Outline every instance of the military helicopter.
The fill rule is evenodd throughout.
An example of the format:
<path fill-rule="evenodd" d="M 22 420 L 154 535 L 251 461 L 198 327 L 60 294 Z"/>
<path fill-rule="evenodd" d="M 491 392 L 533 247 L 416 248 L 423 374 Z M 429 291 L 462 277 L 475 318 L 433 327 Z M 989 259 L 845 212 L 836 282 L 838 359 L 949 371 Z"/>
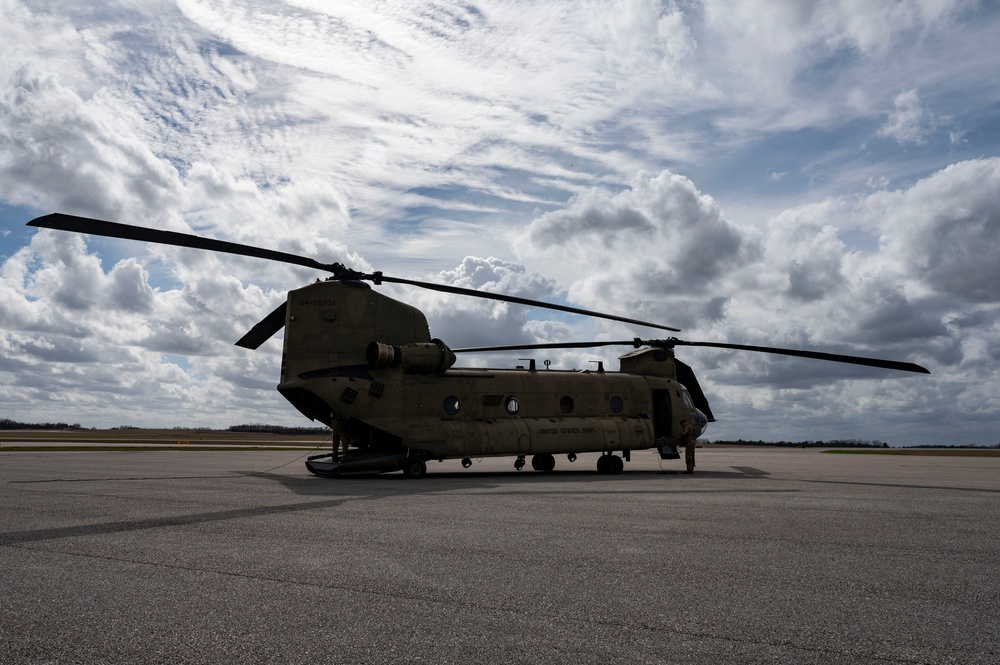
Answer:
<path fill-rule="evenodd" d="M 655 448 L 661 459 L 677 459 L 681 420 L 688 420 L 698 437 L 715 418 L 691 367 L 674 356 L 677 346 L 706 347 L 785 355 L 927 374 L 927 369 L 912 363 L 800 350 L 665 338 L 450 349 L 442 340 L 431 337 L 426 317 L 418 309 L 376 291 L 368 284 L 396 283 L 455 294 L 573 313 L 673 332 L 678 328 L 552 303 L 434 283 L 356 271 L 339 263 L 325 264 L 307 257 L 192 235 L 57 213 L 33 219 L 29 226 L 242 255 L 309 267 L 332 274 L 327 279 L 290 291 L 285 301 L 235 343 L 253 350 L 285 328 L 278 390 L 302 415 L 329 426 L 334 433 L 331 453 L 311 456 L 305 464 L 314 475 L 333 476 L 401 471 L 409 478 L 424 477 L 430 460 L 461 459 L 466 469 L 476 457 L 515 456 L 515 468 L 521 471 L 529 454 L 533 470 L 552 472 L 559 454 L 572 463 L 580 453 L 598 452 L 597 472 L 619 475 L 632 452 Z M 620 371 L 607 371 L 602 365 L 580 371 L 538 369 L 534 360 L 516 369 L 456 368 L 457 353 L 474 352 L 581 348 L 628 345 L 635 349 L 620 357 Z"/>

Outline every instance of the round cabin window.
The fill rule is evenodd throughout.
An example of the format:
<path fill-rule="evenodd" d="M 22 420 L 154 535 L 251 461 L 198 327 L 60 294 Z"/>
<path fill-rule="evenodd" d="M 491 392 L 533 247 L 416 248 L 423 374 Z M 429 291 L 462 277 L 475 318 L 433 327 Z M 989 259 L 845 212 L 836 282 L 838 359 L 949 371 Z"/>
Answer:
<path fill-rule="evenodd" d="M 572 398 L 568 395 L 562 397 L 560 401 L 560 407 L 561 411 L 565 414 L 569 414 L 573 412 L 574 408 L 574 402 Z"/>
<path fill-rule="evenodd" d="M 444 399 L 443 406 L 445 412 L 449 415 L 456 415 L 460 408 L 460 402 L 458 398 L 454 396 L 449 396 Z"/>
<path fill-rule="evenodd" d="M 518 412 L 520 407 L 518 399 L 512 396 L 507 399 L 505 406 L 508 413 L 515 414 Z"/>
<path fill-rule="evenodd" d="M 615 413 L 619 413 L 623 410 L 624 406 L 623 399 L 619 396 L 615 395 L 610 400 L 610 406 L 611 410 Z"/>

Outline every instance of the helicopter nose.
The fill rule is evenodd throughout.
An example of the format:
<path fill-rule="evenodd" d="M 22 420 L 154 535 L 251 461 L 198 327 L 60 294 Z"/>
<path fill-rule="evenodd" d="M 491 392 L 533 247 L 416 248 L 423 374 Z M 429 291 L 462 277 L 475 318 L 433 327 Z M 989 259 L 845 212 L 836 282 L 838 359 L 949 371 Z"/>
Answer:
<path fill-rule="evenodd" d="M 697 408 L 690 409 L 689 420 L 694 428 L 695 428 L 700 435 L 707 427 L 708 420 L 706 416 Z"/>

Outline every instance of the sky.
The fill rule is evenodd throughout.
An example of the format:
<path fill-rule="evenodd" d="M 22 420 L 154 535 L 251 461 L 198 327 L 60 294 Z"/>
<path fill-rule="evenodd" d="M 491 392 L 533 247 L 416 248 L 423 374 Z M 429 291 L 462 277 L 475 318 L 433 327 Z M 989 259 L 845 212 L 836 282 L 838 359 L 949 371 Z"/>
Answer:
<path fill-rule="evenodd" d="M 277 394 L 281 337 L 251 352 L 232 344 L 284 299 L 286 292 L 324 276 L 312 270 L 253 259 L 25 227 L 37 215 L 62 212 L 245 243 L 394 275 L 541 299 L 676 326 L 682 339 L 809 349 L 914 362 L 930 369 L 928 376 L 744 352 L 683 348 L 677 354 L 693 367 L 717 417 L 703 438 L 784 440 L 863 439 L 906 445 L 1000 443 L 1000 101 L 1000 4 L 973 0 L 721 0 L 542 2 L 503 0 L 351 2 L 210 0 L 0 1 L 0 418 L 97 426 L 224 427 L 239 423 L 310 424 Z M 662 336 L 657 330 L 404 287 L 383 285 L 384 292 L 423 309 L 433 334 L 451 347 Z M 617 368 L 618 349 L 531 352 L 559 369 Z M 523 353 L 462 357 L 462 365 L 512 367 Z"/>

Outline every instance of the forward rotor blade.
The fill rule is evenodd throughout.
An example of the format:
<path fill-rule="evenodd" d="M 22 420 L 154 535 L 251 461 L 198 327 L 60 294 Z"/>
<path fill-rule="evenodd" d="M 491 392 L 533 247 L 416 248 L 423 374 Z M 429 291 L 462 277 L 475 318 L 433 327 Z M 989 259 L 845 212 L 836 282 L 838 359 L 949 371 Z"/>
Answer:
<path fill-rule="evenodd" d="M 629 340 L 627 341 L 600 341 L 580 342 L 558 343 L 545 343 L 518 345 L 482 347 L 472 347 L 455 349 L 451 349 L 454 353 L 473 352 L 495 352 L 529 350 L 548 349 L 562 349 L 593 348 L 607 346 L 624 346 L 629 345 L 640 346 L 646 343 L 636 344 L 639 340 Z"/>
<path fill-rule="evenodd" d="M 917 364 L 897 361 L 793 349 L 710 342 L 694 342 L 671 338 L 664 340 L 644 340 L 637 338 L 631 340 L 617 341 L 598 341 L 559 343 L 547 343 L 520 345 L 485 347 L 476 347 L 452 349 L 454 353 L 472 352 L 517 351 L 521 350 L 593 348 L 607 346 L 631 346 L 637 348 L 641 346 L 668 348 L 679 346 L 704 347 L 759 352 L 821 360 L 901 371 L 930 374 L 929 370 Z"/>
<path fill-rule="evenodd" d="M 282 304 L 255 325 L 239 340 L 234 344 L 241 347 L 255 350 L 285 326 L 287 302 Z"/>
<path fill-rule="evenodd" d="M 441 292 L 488 299 L 572 313 L 587 316 L 675 332 L 680 329 L 649 322 L 567 306 L 530 299 L 487 292 L 453 286 L 381 275 L 373 277 L 376 282 L 380 281 L 410 285 Z"/>
<path fill-rule="evenodd" d="M 675 339 L 670 341 L 676 346 L 708 347 L 713 348 L 741 350 L 799 357 L 851 364 L 901 371 L 930 374 L 929 370 L 917 364 L 873 358 L 792 349 L 709 342 L 691 342 Z"/>
<path fill-rule="evenodd" d="M 310 258 L 267 249 L 176 232 L 146 228 L 59 213 L 54 213 L 31 220 L 27 226 L 32 226 L 107 237 L 133 240 L 254 257 L 334 272 L 339 264 L 323 264 Z"/>

